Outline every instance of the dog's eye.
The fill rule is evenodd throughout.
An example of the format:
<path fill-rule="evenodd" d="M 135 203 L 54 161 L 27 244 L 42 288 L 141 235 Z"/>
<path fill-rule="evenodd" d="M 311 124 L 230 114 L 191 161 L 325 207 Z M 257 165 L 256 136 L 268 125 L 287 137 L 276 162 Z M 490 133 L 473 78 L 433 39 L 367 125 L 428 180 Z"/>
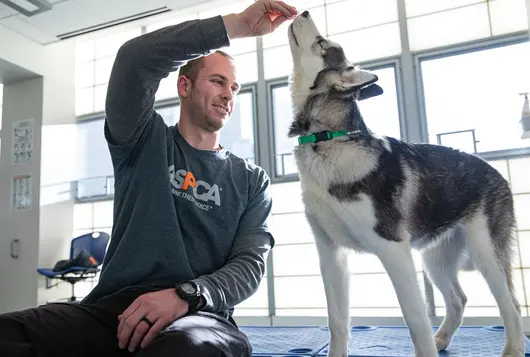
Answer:
<path fill-rule="evenodd" d="M 353 71 L 354 70 L 354 66 L 350 66 L 346 68 L 346 71 Z"/>

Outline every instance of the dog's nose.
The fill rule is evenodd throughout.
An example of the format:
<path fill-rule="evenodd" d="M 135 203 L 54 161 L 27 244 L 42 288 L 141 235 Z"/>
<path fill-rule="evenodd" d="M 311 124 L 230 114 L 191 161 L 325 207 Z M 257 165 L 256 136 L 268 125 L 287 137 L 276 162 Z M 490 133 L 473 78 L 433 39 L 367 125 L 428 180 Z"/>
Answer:
<path fill-rule="evenodd" d="M 310 17 L 309 16 L 309 11 L 305 10 L 301 15 L 306 18 Z"/>

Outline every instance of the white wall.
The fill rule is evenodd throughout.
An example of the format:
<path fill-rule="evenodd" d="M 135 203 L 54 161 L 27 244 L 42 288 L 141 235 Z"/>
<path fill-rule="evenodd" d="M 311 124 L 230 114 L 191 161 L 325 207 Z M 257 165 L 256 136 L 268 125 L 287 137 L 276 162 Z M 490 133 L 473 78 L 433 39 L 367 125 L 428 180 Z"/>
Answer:
<path fill-rule="evenodd" d="M 39 198 L 40 176 L 40 137 L 42 118 L 42 104 L 43 78 L 37 78 L 4 86 L 3 116 L 0 167 L 0 273 L 0 313 L 15 309 L 19 309 L 34 305 L 37 299 L 37 277 L 36 272 L 38 260 L 39 236 Z M 15 121 L 29 119 L 34 120 L 33 131 L 33 153 L 31 162 L 19 164 L 12 164 L 11 158 L 12 150 L 12 128 Z M 19 175 L 31 175 L 31 208 L 19 212 L 11 208 L 11 184 L 12 178 Z M 11 246 L 15 240 L 19 240 L 18 255 L 17 259 L 11 256 Z"/>
<path fill-rule="evenodd" d="M 71 296 L 69 284 L 64 284 L 49 290 L 45 289 L 45 279 L 36 272 L 37 267 L 52 267 L 59 260 L 68 258 L 69 246 L 73 231 L 73 212 L 74 202 L 70 199 L 40 207 L 39 187 L 74 179 L 75 165 L 75 72 L 74 62 L 75 50 L 74 41 L 67 41 L 43 47 L 5 28 L 0 27 L 0 59 L 11 63 L 42 76 L 34 81 L 5 85 L 5 93 L 2 141 L 2 154 L 0 161 L 0 253 L 1 286 L 9 286 L 9 289 L 0 289 L 0 312 L 35 306 L 52 299 Z M 25 168 L 13 167 L 10 162 L 11 151 L 10 128 L 13 120 L 22 119 L 30 115 L 36 118 L 35 149 L 34 163 Z M 10 175 L 29 169 L 33 175 L 33 209 L 25 214 L 8 212 Z M 11 264 L 9 243 L 14 237 L 21 238 L 21 256 L 30 257 L 28 261 L 24 261 L 24 269 L 21 273 L 1 264 Z M 35 94 L 35 82 L 40 84 L 40 92 Z M 31 100 L 25 99 L 33 93 Z"/>

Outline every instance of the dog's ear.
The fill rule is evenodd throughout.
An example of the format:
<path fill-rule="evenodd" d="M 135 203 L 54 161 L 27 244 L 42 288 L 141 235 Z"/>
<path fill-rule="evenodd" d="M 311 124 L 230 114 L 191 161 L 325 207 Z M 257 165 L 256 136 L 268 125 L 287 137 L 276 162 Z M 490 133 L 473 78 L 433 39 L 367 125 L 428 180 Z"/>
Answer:
<path fill-rule="evenodd" d="M 355 69 L 351 67 L 341 74 L 338 81 L 332 85 L 332 89 L 335 95 L 342 97 L 354 96 L 358 100 L 366 99 L 382 93 L 382 88 L 374 84 L 378 79 L 377 75 L 367 70 Z"/>
<path fill-rule="evenodd" d="M 357 95 L 357 100 L 361 101 L 367 99 L 383 94 L 383 89 L 378 85 L 374 83 L 367 86 L 368 87 L 361 88 Z"/>

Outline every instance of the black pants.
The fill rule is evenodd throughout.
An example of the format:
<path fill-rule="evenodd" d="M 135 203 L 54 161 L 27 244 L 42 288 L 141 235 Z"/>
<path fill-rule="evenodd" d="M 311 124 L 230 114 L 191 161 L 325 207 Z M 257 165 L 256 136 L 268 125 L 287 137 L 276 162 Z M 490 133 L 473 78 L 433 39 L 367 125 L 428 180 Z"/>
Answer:
<path fill-rule="evenodd" d="M 126 349 L 119 349 L 117 337 L 118 315 L 126 309 L 141 292 L 136 290 L 131 290 L 124 294 L 115 295 L 90 305 L 65 303 L 53 303 L 25 310 L 0 315 L 0 356 L 7 357 L 71 357 L 120 356 L 152 357 L 156 356 L 187 357 L 250 357 L 252 349 L 246 335 L 239 330 L 234 321 L 217 315 L 201 312 L 185 316 L 175 321 L 149 345 L 144 349 L 137 348 L 132 354 Z"/>

